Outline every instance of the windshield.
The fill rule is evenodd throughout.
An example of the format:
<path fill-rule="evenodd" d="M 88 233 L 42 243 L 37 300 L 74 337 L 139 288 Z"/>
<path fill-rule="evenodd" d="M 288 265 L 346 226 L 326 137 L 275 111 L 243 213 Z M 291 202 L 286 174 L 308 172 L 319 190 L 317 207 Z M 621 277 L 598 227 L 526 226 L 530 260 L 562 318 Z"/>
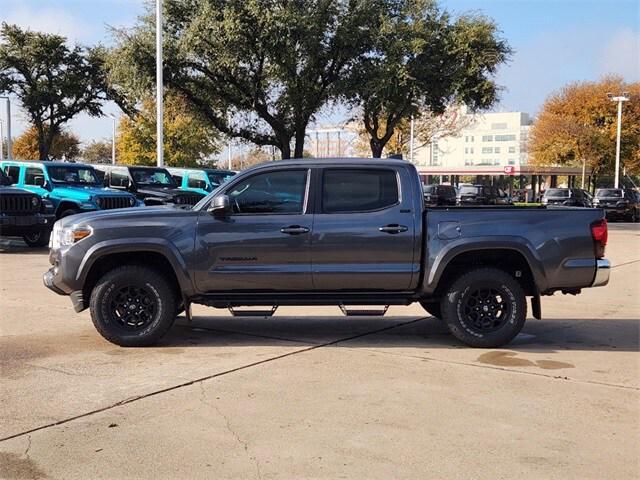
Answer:
<path fill-rule="evenodd" d="M 550 189 L 545 192 L 544 196 L 549 197 L 555 197 L 564 198 L 569 197 L 569 190 L 567 189 Z"/>
<path fill-rule="evenodd" d="M 160 168 L 155 169 L 151 168 L 131 168 L 130 171 L 135 183 L 139 185 L 150 185 L 175 188 L 175 184 L 170 174 L 167 170 Z"/>
<path fill-rule="evenodd" d="M 213 187 L 215 188 L 219 186 L 228 180 L 235 175 L 235 172 L 225 171 L 206 171 L 207 175 Z"/>
<path fill-rule="evenodd" d="M 460 195 L 461 194 L 478 194 L 479 190 L 480 187 L 472 186 L 461 186 L 459 190 Z"/>
<path fill-rule="evenodd" d="M 622 198 L 623 194 L 622 190 L 618 189 L 601 189 L 603 190 L 598 190 L 596 193 L 596 197 L 600 198 L 605 197 L 611 197 Z"/>
<path fill-rule="evenodd" d="M 47 171 L 50 178 L 53 183 L 82 184 L 95 185 L 100 183 L 92 167 L 74 166 L 47 166 Z"/>
<path fill-rule="evenodd" d="M 425 194 L 430 194 L 435 192 L 435 186 L 433 185 L 426 185 L 422 187 Z"/>

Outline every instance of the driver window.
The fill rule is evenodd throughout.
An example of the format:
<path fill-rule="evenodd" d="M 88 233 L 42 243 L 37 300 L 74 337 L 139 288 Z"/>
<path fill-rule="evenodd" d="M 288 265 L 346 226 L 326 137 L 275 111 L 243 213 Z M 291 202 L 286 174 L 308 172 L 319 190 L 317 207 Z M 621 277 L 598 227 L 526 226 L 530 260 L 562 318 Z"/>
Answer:
<path fill-rule="evenodd" d="M 206 188 L 206 181 L 204 172 L 189 172 L 188 181 L 188 188 L 198 188 L 202 189 Z"/>
<path fill-rule="evenodd" d="M 127 172 L 123 169 L 119 169 L 117 170 L 115 169 L 111 171 L 110 178 L 109 186 L 122 188 L 123 187 L 127 187 L 129 179 Z"/>
<path fill-rule="evenodd" d="M 304 200 L 308 173 L 307 170 L 289 170 L 285 171 L 274 171 L 255 175 L 233 186 L 227 193 L 234 213 L 239 214 L 299 214 L 303 212 Z"/>

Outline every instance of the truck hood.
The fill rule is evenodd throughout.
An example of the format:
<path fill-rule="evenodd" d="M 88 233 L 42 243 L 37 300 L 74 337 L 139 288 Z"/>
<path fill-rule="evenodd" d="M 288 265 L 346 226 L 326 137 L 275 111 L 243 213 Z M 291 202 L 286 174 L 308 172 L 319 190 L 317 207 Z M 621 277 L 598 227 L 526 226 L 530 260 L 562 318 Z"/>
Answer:
<path fill-rule="evenodd" d="M 163 199 L 186 193 L 182 190 L 172 188 L 168 188 L 148 186 L 138 187 L 136 193 L 147 196 L 152 197 L 163 198 Z"/>
<path fill-rule="evenodd" d="M 79 200 L 86 200 L 90 197 L 103 196 L 119 196 L 130 197 L 129 193 L 122 192 L 115 190 L 97 186 L 80 186 L 82 185 L 74 186 L 66 185 L 58 186 L 56 185 L 52 193 L 57 197 L 64 197 Z"/>
<path fill-rule="evenodd" d="M 8 194 L 15 195 L 21 195 L 38 196 L 38 195 L 30 191 L 23 189 L 15 187 L 9 186 L 0 186 L 0 195 Z"/>
<path fill-rule="evenodd" d="M 138 220 L 144 221 L 152 218 L 156 219 L 165 216 L 170 217 L 178 213 L 185 214 L 186 210 L 170 205 L 161 205 L 159 206 L 135 207 L 131 208 L 110 210 L 100 210 L 77 214 L 60 219 L 57 223 L 64 227 L 75 225 L 88 225 L 125 221 L 134 223 Z"/>

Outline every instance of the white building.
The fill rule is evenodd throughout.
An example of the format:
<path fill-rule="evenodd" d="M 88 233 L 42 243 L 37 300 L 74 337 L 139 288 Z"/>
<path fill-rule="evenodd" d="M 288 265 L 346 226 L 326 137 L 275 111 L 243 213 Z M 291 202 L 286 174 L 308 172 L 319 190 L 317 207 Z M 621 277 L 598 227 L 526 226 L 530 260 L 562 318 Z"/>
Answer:
<path fill-rule="evenodd" d="M 470 124 L 461 130 L 457 135 L 437 138 L 430 145 L 414 150 L 414 161 L 417 166 L 429 166 L 460 169 L 465 167 L 484 166 L 523 166 L 528 164 L 527 145 L 529 130 L 532 122 L 530 116 L 523 112 L 506 112 L 504 113 L 489 113 L 474 115 L 465 122 Z"/>

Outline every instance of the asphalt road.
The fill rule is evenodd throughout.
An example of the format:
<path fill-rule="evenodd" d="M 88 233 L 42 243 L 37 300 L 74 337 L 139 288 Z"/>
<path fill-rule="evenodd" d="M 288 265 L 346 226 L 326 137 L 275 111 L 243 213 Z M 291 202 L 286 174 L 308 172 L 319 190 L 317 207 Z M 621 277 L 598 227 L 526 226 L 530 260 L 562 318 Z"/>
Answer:
<path fill-rule="evenodd" d="M 468 349 L 449 336 L 439 321 L 425 314 L 418 305 L 392 308 L 384 318 L 344 318 L 337 308 L 283 308 L 271 319 L 231 318 L 227 311 L 195 307 L 191 326 L 182 317 L 159 348 L 122 349 L 104 341 L 94 330 L 87 312 L 75 315 L 69 300 L 43 288 L 40 275 L 47 269 L 47 252 L 29 250 L 17 241 L 0 240 L 0 477 L 12 479 L 238 478 L 279 479 L 318 478 L 521 478 L 569 479 L 638 478 L 640 470 L 640 226 L 613 224 L 606 256 L 615 264 L 609 286 L 585 291 L 577 297 L 559 295 L 543 299 L 543 320 L 530 319 L 521 334 L 510 347 L 498 350 Z"/>

